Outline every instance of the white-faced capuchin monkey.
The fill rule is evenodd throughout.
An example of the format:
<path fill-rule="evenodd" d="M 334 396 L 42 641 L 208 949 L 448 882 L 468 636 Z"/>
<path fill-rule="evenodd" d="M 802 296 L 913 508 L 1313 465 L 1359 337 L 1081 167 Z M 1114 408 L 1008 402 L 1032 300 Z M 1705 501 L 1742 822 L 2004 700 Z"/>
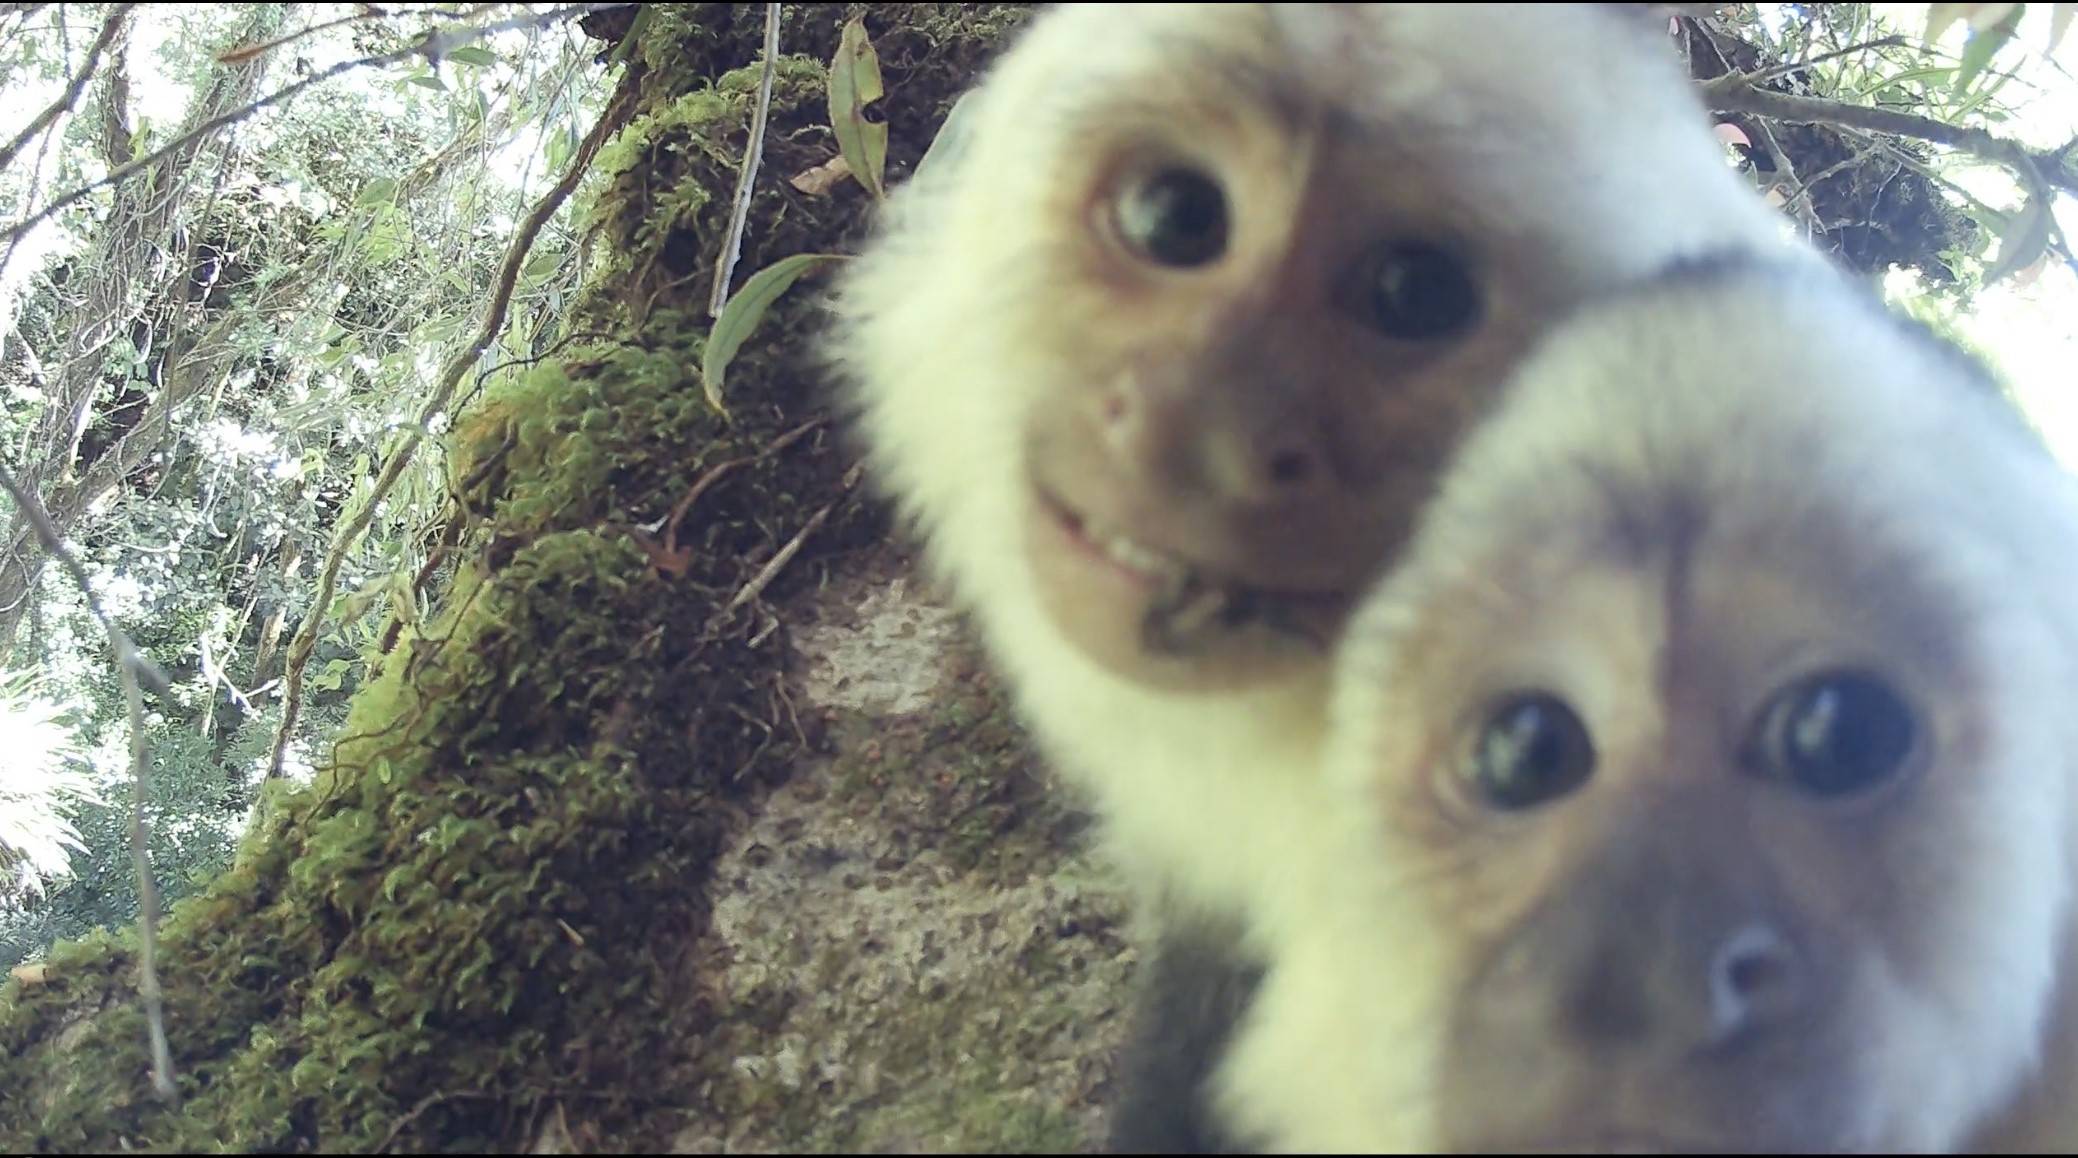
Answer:
<path fill-rule="evenodd" d="M 1531 356 L 1461 451 L 1395 570 L 1357 611 L 1341 646 L 1325 780 L 1347 807 L 1308 860 L 1290 863 L 1273 962 L 1215 1086 L 1237 1134 L 1273 1151 L 1926 1152 L 2010 1145 L 2067 1151 L 2078 1144 L 2078 1002 L 2071 889 L 2078 872 L 2078 487 L 1981 369 L 1834 274 L 1733 261 L 1692 265 L 1578 315 Z"/>
<path fill-rule="evenodd" d="M 1315 783 L 1326 705 L 1326 654 L 1357 591 L 1391 560 L 1454 443 L 1535 332 L 1577 303 L 1702 249 L 1783 247 L 1777 218 L 1730 169 L 1658 20 L 1634 5 L 1065 5 L 1040 16 L 968 100 L 957 151 L 893 194 L 880 232 L 841 278 L 831 350 L 854 399 L 879 482 L 921 534 L 931 563 L 974 616 L 1042 750 L 1095 804 L 1108 845 L 1163 926 L 1140 1042 L 1158 1055 L 1130 1061 L 1116 1146 L 1189 1150 L 1215 1144 L 1161 1111 L 1190 1101 L 1251 978 L 1235 936 L 1275 868 L 1311 845 L 1325 820 Z"/>

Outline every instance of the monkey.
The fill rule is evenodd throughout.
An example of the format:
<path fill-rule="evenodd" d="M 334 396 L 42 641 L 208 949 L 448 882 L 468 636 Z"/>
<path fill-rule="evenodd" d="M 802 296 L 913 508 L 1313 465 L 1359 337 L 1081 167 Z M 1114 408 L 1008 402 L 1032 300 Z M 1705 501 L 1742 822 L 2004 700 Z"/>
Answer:
<path fill-rule="evenodd" d="M 1356 594 L 1402 544 L 1444 458 L 1534 334 L 1577 302 L 1704 249 L 1784 249 L 1780 219 L 1731 171 L 1660 25 L 1626 5 L 1062 5 L 1039 14 L 964 99 L 957 147 L 893 190 L 863 251 L 835 275 L 826 350 L 876 485 L 921 542 L 927 565 L 971 616 L 1040 751 L 1098 815 L 1100 837 L 1156 930 L 1159 984 L 1194 986 L 1196 994 L 1149 998 L 1134 1049 L 1187 1052 L 1125 1067 L 1188 1098 L 1208 1073 L 1220 1027 L 1169 1025 L 1159 1010 L 1236 1010 L 1251 988 L 1250 916 L 1268 879 L 1326 823 L 1313 781 L 1327 714 L 1328 657 Z M 1193 1148 L 1127 1130 L 1133 1149 Z M 1166 1092 L 1124 1099 L 1150 1115 Z"/>
<path fill-rule="evenodd" d="M 2078 1076 L 2077 717 L 2064 702 L 2078 684 L 2078 484 L 1988 371 L 1835 271 L 1745 256 L 1689 262 L 1580 308 L 1529 352 L 1447 468 L 1399 560 L 1360 601 L 1336 652 L 1320 781 L 1341 806 L 1310 859 L 1287 862 L 1264 979 L 1213 1081 L 1216 1112 L 1234 1134 L 1269 1152 L 1941 1152 L 2078 1146 L 2070 1092 Z M 1734 361 L 1719 356 L 1725 333 L 1765 336 Z"/>

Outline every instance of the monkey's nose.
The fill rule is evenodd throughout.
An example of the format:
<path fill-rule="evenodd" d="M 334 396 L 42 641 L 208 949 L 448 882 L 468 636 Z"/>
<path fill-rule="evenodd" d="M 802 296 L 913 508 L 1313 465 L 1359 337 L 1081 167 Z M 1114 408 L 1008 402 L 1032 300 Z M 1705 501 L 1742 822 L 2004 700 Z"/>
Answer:
<path fill-rule="evenodd" d="M 1235 429 L 1205 430 L 1200 450 L 1209 480 L 1223 498 L 1248 505 L 1274 506 L 1306 500 L 1317 496 L 1330 482 L 1323 454 L 1315 442 L 1294 431 Z"/>
<path fill-rule="evenodd" d="M 1808 986 L 1805 965 L 1795 947 L 1772 926 L 1757 921 L 1739 928 L 1719 944 L 1708 965 L 1710 1043 L 1724 1044 L 1753 1033 L 1764 1032 L 1793 1020 L 1801 1011 Z"/>
<path fill-rule="evenodd" d="M 1110 451 L 1122 462 L 1158 470 L 1169 477 L 1209 491 L 1224 500 L 1254 506 L 1276 506 L 1313 499 L 1335 484 L 1324 436 L 1308 429 L 1303 416 L 1268 416 L 1212 398 L 1175 395 L 1128 381 L 1103 391 L 1094 413 Z"/>

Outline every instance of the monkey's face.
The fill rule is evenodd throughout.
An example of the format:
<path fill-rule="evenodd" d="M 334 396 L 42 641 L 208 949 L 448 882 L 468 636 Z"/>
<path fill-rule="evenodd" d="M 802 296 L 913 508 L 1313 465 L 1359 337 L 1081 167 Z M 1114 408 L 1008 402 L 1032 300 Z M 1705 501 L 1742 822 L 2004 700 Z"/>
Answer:
<path fill-rule="evenodd" d="M 1471 1153 L 1549 1146 L 1816 1151 L 1947 1146 L 2030 1056 L 2054 947 L 2061 808 L 2038 791 L 2039 723 L 2011 717 L 1999 664 L 2014 651 L 1973 630 L 1983 610 L 1820 544 L 1793 557 L 1760 529 L 1711 528 L 1686 558 L 1590 556 L 1563 568 L 1537 550 L 1497 554 L 1481 570 L 1537 586 L 1534 606 L 1496 607 L 1467 590 L 1420 611 L 1435 626 L 1408 639 L 1404 666 L 1381 678 L 1411 694 L 1390 699 L 1385 759 L 1410 774 L 1382 787 L 1381 806 L 1401 823 L 1402 863 L 1436 866 L 1432 932 L 1458 948 L 1459 988 L 1448 1000 L 1438 1108 L 1446 1142 Z"/>
<path fill-rule="evenodd" d="M 1280 664 L 1312 662 L 1338 630 L 1351 595 L 1396 545 L 1467 414 L 1521 346 L 1529 320 L 1554 302 L 1550 257 L 1533 240 L 1482 236 L 1415 167 L 1306 120 L 1282 121 L 1244 103 L 1239 111 L 1195 110 L 1196 139 L 1125 116 L 1089 136 L 1091 166 L 1042 211 L 1061 224 L 1032 255 L 1058 296 L 1030 320 L 1023 436 L 1025 550 L 1045 606 L 1062 633 L 1116 671 L 1163 684 L 1211 684 L 1275 674 Z"/>
<path fill-rule="evenodd" d="M 1709 213 L 1637 213 L 1652 178 L 1618 172 L 1627 154 L 1701 159 L 1676 177 L 1719 194 L 1724 174 L 1695 123 L 1612 125 L 1570 79 L 1533 99 L 1512 89 L 1490 60 L 1445 61 L 1497 43 L 1496 16 L 1444 17 L 1427 9 L 1296 6 L 1307 11 L 1150 5 L 1054 14 L 981 93 L 961 158 L 939 188 L 915 192 L 844 295 L 867 381 L 868 425 L 889 477 L 975 600 L 991 610 L 1029 598 L 1053 633 L 1118 676 L 1167 689 L 1228 689 L 1318 667 L 1359 589 L 1397 548 L 1457 437 L 1541 322 L 1711 227 Z M 1583 151 L 1611 156 L 1611 172 L 1579 180 Z M 1629 30 L 1589 15 L 1590 38 L 1626 40 Z"/>
<path fill-rule="evenodd" d="M 2072 732 L 2060 701 L 2070 682 L 2068 612 L 2047 611 L 2021 561 L 2078 551 L 2065 520 L 2028 527 L 2027 504 L 2068 500 L 2012 486 L 2004 464 L 2033 452 L 1953 403 L 1969 386 L 1928 375 L 1900 337 L 1820 298 L 1757 306 L 1765 281 L 1692 310 L 1639 311 L 1639 326 L 1591 326 L 1547 365 L 1583 385 L 1549 388 L 1526 373 L 1528 398 L 1483 447 L 1402 576 L 1352 630 L 1340 718 L 1348 734 L 1336 768 L 1372 811 L 1402 943 L 1433 942 L 1428 973 L 1389 982 L 1424 995 L 1436 1034 L 1426 1073 L 1441 1141 L 1469 1153 L 1558 1148 L 1781 1152 L 1952 1148 L 2026 1077 L 2040 1047 L 2067 918 Z M 1715 324 L 1837 351 L 1828 357 L 1762 356 L 1764 384 L 1732 386 L 1685 366 Z"/>

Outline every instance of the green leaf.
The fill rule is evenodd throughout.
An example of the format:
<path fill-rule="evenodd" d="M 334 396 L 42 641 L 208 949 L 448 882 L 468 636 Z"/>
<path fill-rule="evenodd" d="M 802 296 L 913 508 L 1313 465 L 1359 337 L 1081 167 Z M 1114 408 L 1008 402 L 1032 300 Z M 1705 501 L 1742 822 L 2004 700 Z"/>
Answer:
<path fill-rule="evenodd" d="M 403 571 L 391 572 L 388 583 L 392 612 L 398 620 L 408 627 L 416 627 L 418 622 L 418 609 L 416 592 L 413 586 L 411 574 Z"/>
<path fill-rule="evenodd" d="M 2046 252 L 2050 240 L 2052 223 L 2049 198 L 2038 192 L 2030 195 L 2027 201 L 2002 232 L 1998 259 L 1984 275 L 1983 285 L 1987 287 L 2032 265 Z"/>
<path fill-rule="evenodd" d="M 429 73 L 423 73 L 407 78 L 409 82 L 423 87 L 443 92 L 448 91 L 448 86 L 436 75 Z"/>
<path fill-rule="evenodd" d="M 561 265 L 560 255 L 552 251 L 544 250 L 533 255 L 522 272 L 527 279 L 538 279 L 546 277 L 555 272 Z"/>
<path fill-rule="evenodd" d="M 1941 115 L 1940 119 L 1951 125 L 1961 125 L 1964 119 L 1982 108 L 1982 117 L 1988 121 L 1995 121 L 2004 118 L 2004 110 L 1996 107 L 1987 107 L 1989 102 L 2018 75 L 2010 69 L 1996 74 L 1993 80 Z"/>
<path fill-rule="evenodd" d="M 581 142 L 574 127 L 566 122 L 560 135 L 551 135 L 547 141 L 545 151 L 549 170 L 558 173 L 563 171 L 567 162 L 576 152 Z"/>
<path fill-rule="evenodd" d="M 1875 93 L 1891 86 L 1904 86 L 1913 82 L 1951 78 L 1957 70 L 1952 66 L 1930 66 L 1907 70 L 1886 78 L 1880 78 L 1858 92 L 1856 96 L 1861 99 L 1865 99 Z"/>
<path fill-rule="evenodd" d="M 1935 3 L 1929 5 L 1926 24 L 1921 38 L 1930 45 L 1958 20 L 1962 18 L 1968 5 L 1957 3 Z"/>
<path fill-rule="evenodd" d="M 829 70 L 829 99 L 831 124 L 842 154 L 855 177 L 876 199 L 884 196 L 883 181 L 888 139 L 886 123 L 868 123 L 864 110 L 885 95 L 876 52 L 868 39 L 862 18 L 855 18 L 845 26 L 839 46 Z"/>
<path fill-rule="evenodd" d="M 495 54 L 480 46 L 468 45 L 450 50 L 446 55 L 446 59 L 463 64 L 479 66 L 488 66 L 496 63 L 498 59 Z"/>
<path fill-rule="evenodd" d="M 1988 28 L 1973 32 L 1966 43 L 1953 91 L 1959 95 L 1967 90 L 1972 82 L 1988 65 L 1998 50 L 2013 38 L 2025 5 L 2016 5 L 1998 23 Z"/>
<path fill-rule="evenodd" d="M 393 178 L 379 177 L 365 185 L 356 200 L 356 206 L 365 207 L 388 203 L 393 200 L 398 188 L 398 183 Z"/>
<path fill-rule="evenodd" d="M 716 410 L 726 416 L 727 412 L 722 400 L 725 371 L 744 342 L 755 332 L 772 304 L 803 276 L 846 260 L 840 255 L 798 254 L 779 261 L 753 275 L 728 302 L 710 330 L 703 357 L 702 373 L 706 398 Z"/>
<path fill-rule="evenodd" d="M 619 43 L 615 46 L 606 63 L 610 67 L 623 61 L 646 32 L 649 24 L 652 11 L 651 6 L 643 5 L 638 7 L 633 21 Z"/>

